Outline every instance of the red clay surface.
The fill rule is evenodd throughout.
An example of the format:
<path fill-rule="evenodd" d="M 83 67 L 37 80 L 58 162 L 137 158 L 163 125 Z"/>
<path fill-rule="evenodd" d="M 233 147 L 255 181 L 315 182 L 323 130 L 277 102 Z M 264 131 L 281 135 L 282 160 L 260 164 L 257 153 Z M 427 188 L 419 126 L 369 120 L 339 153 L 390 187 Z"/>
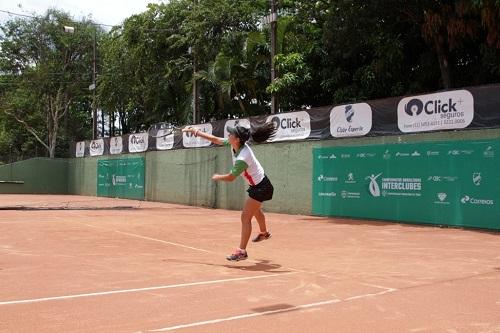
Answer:
<path fill-rule="evenodd" d="M 207 209 L 169 204 L 75 196 L 34 196 L 0 195 L 0 207 L 20 205 L 53 207 L 100 207 L 129 206 L 136 209 L 62 210 L 0 210 L 0 332 L 138 332 L 161 331 L 196 332 L 285 332 L 500 332 L 500 233 L 427 227 L 389 223 L 275 214 L 266 214 L 273 238 L 247 247 L 251 259 L 237 263 L 227 262 L 224 257 L 239 243 L 239 212 Z"/>

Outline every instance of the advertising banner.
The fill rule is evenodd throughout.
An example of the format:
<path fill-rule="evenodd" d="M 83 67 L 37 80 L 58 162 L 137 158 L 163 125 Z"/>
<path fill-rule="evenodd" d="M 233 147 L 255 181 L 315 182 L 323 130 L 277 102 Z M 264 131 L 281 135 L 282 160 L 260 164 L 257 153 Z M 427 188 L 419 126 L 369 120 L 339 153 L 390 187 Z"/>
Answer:
<path fill-rule="evenodd" d="M 351 217 L 386 220 L 390 220 L 483 228 L 500 229 L 500 158 L 500 140 L 479 141 L 453 141 L 434 143 L 401 144 L 323 148 L 313 149 L 313 213 L 318 215 Z"/>
<path fill-rule="evenodd" d="M 173 149 L 175 141 L 174 138 L 174 134 L 170 134 L 165 136 L 156 138 L 156 149 L 159 150 L 168 150 Z M 165 130 L 159 130 L 158 133 L 159 136 L 163 135 L 163 134 Z"/>
<path fill-rule="evenodd" d="M 119 154 L 121 154 L 123 151 L 123 141 L 122 137 L 112 137 L 114 138 L 110 138 L 110 154 L 114 155 Z"/>
<path fill-rule="evenodd" d="M 364 136 L 370 132 L 372 125 L 372 110 L 369 104 L 365 103 L 360 103 L 356 104 L 352 104 L 333 107 L 330 113 L 330 132 L 333 137 L 345 137 Z"/>
<path fill-rule="evenodd" d="M 90 156 L 100 156 L 104 154 L 104 140 L 102 139 L 98 139 L 96 140 L 92 140 L 90 143 Z"/>
<path fill-rule="evenodd" d="M 84 157 L 85 151 L 85 141 L 81 141 L 76 143 L 75 157 Z"/>
<path fill-rule="evenodd" d="M 97 180 L 97 196 L 123 198 L 136 199 L 143 200 L 145 195 L 144 180 L 145 182 L 145 167 L 144 158 L 119 159 L 101 160 L 98 161 Z"/>
<path fill-rule="evenodd" d="M 196 136 L 192 133 L 188 132 L 183 132 L 183 146 L 186 148 L 194 148 L 210 146 L 211 142 L 205 139 L 198 136 Z M 213 134 L 213 128 L 212 124 L 208 123 L 204 124 L 194 125 L 191 127 L 199 129 L 202 132 L 209 134 Z"/>
<path fill-rule="evenodd" d="M 399 102 L 397 111 L 398 115 L 398 127 L 402 132 L 407 133 L 430 131 L 450 129 L 462 129 L 468 127 L 471 123 L 474 117 L 474 99 L 471 93 L 466 90 L 455 90 L 438 93 L 404 98 Z"/>
<path fill-rule="evenodd" d="M 367 136 L 385 136 L 451 130 L 468 130 L 492 128 L 500 128 L 500 84 L 485 85 L 465 89 L 444 91 L 414 96 L 394 97 L 351 104 L 317 107 L 304 110 L 267 115 L 260 115 L 239 119 L 225 119 L 203 124 L 192 125 L 202 131 L 220 137 L 227 138 L 227 126 L 233 126 L 237 124 L 255 129 L 267 122 L 272 122 L 277 130 L 276 136 L 268 141 L 273 142 L 339 139 Z M 209 147 L 214 146 L 207 140 L 195 136 L 190 133 L 179 133 L 161 138 L 148 137 L 147 133 L 125 134 L 120 137 L 104 138 L 104 150 L 103 155 L 177 149 Z M 71 143 L 70 148 L 71 155 L 77 157 L 90 156 L 90 141 L 80 143 Z"/>
<path fill-rule="evenodd" d="M 129 152 L 132 153 L 145 152 L 148 148 L 148 139 L 149 137 L 147 133 L 135 133 L 137 134 L 132 134 L 129 136 L 129 140 L 128 144 Z"/>
<path fill-rule="evenodd" d="M 272 122 L 277 130 L 275 136 L 267 141 L 276 141 L 295 140 L 304 139 L 308 138 L 311 132 L 310 118 L 309 114 L 305 111 L 298 111 L 300 112 L 295 112 L 278 114 L 267 117 L 267 122 Z"/>

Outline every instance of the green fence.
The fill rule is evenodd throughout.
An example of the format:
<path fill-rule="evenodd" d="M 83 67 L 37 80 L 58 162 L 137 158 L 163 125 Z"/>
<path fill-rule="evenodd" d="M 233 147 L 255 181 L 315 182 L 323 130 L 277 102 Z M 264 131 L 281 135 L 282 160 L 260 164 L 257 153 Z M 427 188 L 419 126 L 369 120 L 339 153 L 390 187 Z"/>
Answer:
<path fill-rule="evenodd" d="M 313 150 L 313 213 L 318 215 L 337 216 L 402 221 L 483 228 L 500 229 L 500 140 L 482 140 L 478 141 L 455 141 L 428 143 L 379 145 L 350 147 L 318 148 Z"/>
<path fill-rule="evenodd" d="M 98 163 L 102 160 L 143 158 L 145 165 L 145 200 L 167 202 L 199 206 L 238 210 L 242 208 L 246 197 L 246 186 L 241 177 L 230 183 L 216 183 L 211 180 L 212 173 L 226 173 L 231 169 L 232 163 L 229 147 L 216 148 L 183 149 L 101 157 L 76 158 L 55 160 L 40 158 L 0 166 L 0 181 L 22 181 L 24 184 L 0 183 L 0 193 L 54 193 L 97 196 Z M 342 149 L 351 150 L 351 147 L 369 146 L 379 150 L 380 147 L 447 143 L 456 142 L 500 140 L 500 129 L 471 131 L 453 131 L 397 136 L 348 138 L 316 141 L 286 142 L 258 145 L 253 146 L 253 150 L 275 186 L 275 194 L 272 200 L 264 204 L 264 210 L 281 213 L 310 215 L 319 212 L 313 207 L 314 195 L 313 186 L 317 185 L 312 179 L 320 176 L 313 169 L 313 149 Z M 475 200 L 493 200 L 496 206 L 499 196 L 497 191 L 495 199 L 479 196 L 474 192 L 464 193 L 464 201 L 472 207 L 461 207 L 462 215 L 456 213 L 449 215 L 444 213 L 453 206 L 450 200 L 452 192 L 446 187 L 436 193 L 445 193 L 440 195 L 444 202 L 450 202 L 449 207 L 437 211 L 437 215 L 424 223 L 433 223 L 457 225 L 469 225 L 467 220 L 475 213 L 478 203 L 489 203 Z M 484 182 L 491 177 L 487 171 L 471 170 L 466 180 L 472 179 L 473 173 L 480 172 L 482 181 L 477 190 L 488 185 Z M 431 205 L 449 206 L 447 203 L 438 204 L 433 202 L 440 200 L 435 192 Z M 365 178 L 362 190 L 368 193 L 370 180 Z M 387 214 L 372 218 L 395 219 L 394 214 Z M 427 181 L 424 177 L 420 183 L 424 191 L 428 190 Z M 477 222 L 483 227 L 489 227 L 489 222 Z M 384 174 L 375 179 L 380 182 L 382 178 L 388 178 Z M 453 183 L 440 182 L 444 185 L 451 187 Z M 430 206 L 422 205 L 421 210 L 427 210 Z M 373 177 L 382 171 L 373 170 Z M 400 176 L 392 178 L 413 178 Z M 406 218 L 403 214 L 398 218 Z M 439 156 L 429 156 L 435 159 Z M 329 176 L 325 171 L 324 176 Z"/>
<path fill-rule="evenodd" d="M 5 165 L 0 165 L 0 193 L 14 193 L 27 194 L 31 193 L 50 194 L 67 194 L 68 172 L 68 161 L 64 159 L 34 158 L 27 160 Z"/>
<path fill-rule="evenodd" d="M 143 156 L 138 158 L 118 159 L 103 159 L 98 161 L 97 168 L 97 196 L 126 198 L 143 200 L 145 191 L 144 181 L 145 177 L 145 164 Z"/>

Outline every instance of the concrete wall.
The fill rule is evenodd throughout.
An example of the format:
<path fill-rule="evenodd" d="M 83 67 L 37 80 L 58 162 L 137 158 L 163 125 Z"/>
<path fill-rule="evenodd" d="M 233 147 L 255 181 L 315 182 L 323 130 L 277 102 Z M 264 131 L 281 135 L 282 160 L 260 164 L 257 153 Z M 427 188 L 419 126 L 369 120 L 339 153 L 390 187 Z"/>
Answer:
<path fill-rule="evenodd" d="M 241 177 L 231 183 L 216 183 L 211 180 L 212 173 L 227 173 L 232 165 L 229 147 L 217 147 L 215 148 L 186 149 L 167 151 L 154 151 L 141 154 L 132 154 L 87 158 L 76 158 L 65 160 L 34 159 L 0 167 L 0 180 L 24 180 L 26 183 L 18 193 L 63 193 L 85 195 L 96 195 L 97 179 L 97 159 L 128 158 L 144 156 L 146 161 L 146 200 L 177 203 L 191 205 L 238 210 L 242 208 L 246 195 L 246 186 Z M 313 141 L 266 144 L 252 146 L 254 151 L 275 187 L 275 195 L 272 201 L 265 203 L 265 210 L 293 214 L 311 214 L 312 206 L 312 150 L 316 147 L 344 146 L 460 140 L 470 140 L 500 138 L 500 129 L 487 130 L 453 131 L 410 135 Z"/>
<path fill-rule="evenodd" d="M 93 196 L 97 196 L 97 164 L 99 159 L 120 159 L 132 158 L 140 156 L 144 156 L 144 154 L 126 154 L 124 155 L 110 155 L 99 157 L 73 158 L 68 160 L 68 170 L 67 193 L 69 194 Z"/>
<path fill-rule="evenodd" d="M 246 185 L 240 177 L 232 183 L 214 182 L 210 179 L 213 173 L 226 173 L 231 169 L 232 163 L 229 147 L 217 147 L 215 148 L 185 149 L 181 150 L 148 152 L 144 154 L 146 158 L 146 200 L 168 202 L 200 206 L 238 210 L 242 208 L 246 195 Z M 496 138 L 500 137 L 500 129 L 429 133 L 412 135 L 377 137 L 368 137 L 351 139 L 277 143 L 252 146 L 254 151 L 275 187 L 275 195 L 272 201 L 265 203 L 265 210 L 295 214 L 310 214 L 312 209 L 312 150 L 316 147 L 346 146 L 457 140 L 470 140 Z M 69 193 L 95 195 L 97 158 L 70 159 L 69 178 Z M 136 154 L 120 155 L 119 158 L 139 156 Z"/>
<path fill-rule="evenodd" d="M 0 193 L 16 193 L 25 194 L 29 193 L 52 194 L 67 194 L 68 170 L 68 161 L 64 159 L 34 158 L 27 160 L 5 165 L 0 165 L 0 180 L 7 183 L 0 183 Z M 25 184 L 18 184 L 8 183 L 10 181 L 21 181 Z"/>

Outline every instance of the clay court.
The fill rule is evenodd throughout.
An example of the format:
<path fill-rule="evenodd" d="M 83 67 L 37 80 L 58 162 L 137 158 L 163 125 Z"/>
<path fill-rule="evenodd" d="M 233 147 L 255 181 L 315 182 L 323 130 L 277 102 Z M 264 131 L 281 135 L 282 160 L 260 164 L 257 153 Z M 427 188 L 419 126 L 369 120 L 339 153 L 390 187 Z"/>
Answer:
<path fill-rule="evenodd" d="M 138 201 L 77 196 L 0 195 L 0 332 L 7 332 L 268 332 L 500 332 L 500 242 L 498 233 L 478 230 L 464 230 L 381 222 L 285 215 L 269 213 L 267 217 L 273 239 L 248 246 L 250 259 L 234 264 L 224 259 L 239 242 L 239 212 Z"/>

